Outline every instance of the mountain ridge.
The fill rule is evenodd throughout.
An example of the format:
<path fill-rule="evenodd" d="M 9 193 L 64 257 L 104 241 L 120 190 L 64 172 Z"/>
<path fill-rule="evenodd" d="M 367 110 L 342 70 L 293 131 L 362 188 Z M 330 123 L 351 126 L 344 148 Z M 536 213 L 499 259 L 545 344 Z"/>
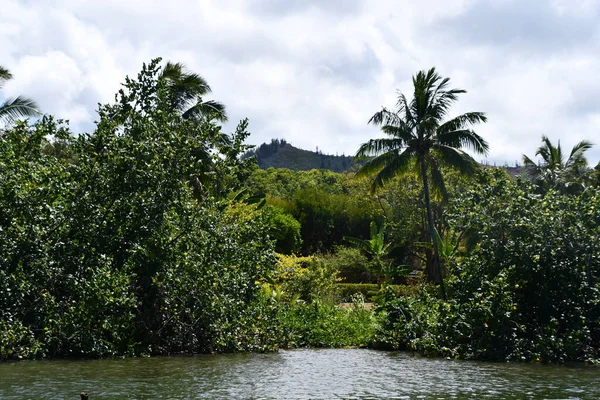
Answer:
<path fill-rule="evenodd" d="M 264 143 L 246 152 L 243 157 L 245 158 L 256 156 L 257 161 L 259 168 L 263 169 L 274 168 L 286 168 L 296 171 L 318 169 L 325 169 L 339 173 L 357 170 L 363 162 L 355 162 L 353 156 L 324 154 L 319 151 L 313 151 L 297 148 L 284 139 L 272 139 L 270 143 Z M 500 167 L 505 169 L 511 176 L 522 175 L 524 171 L 522 166 L 512 166 L 505 165 Z M 494 167 L 497 166 L 484 163 L 479 163 L 485 167 Z"/>
<path fill-rule="evenodd" d="M 264 143 L 245 153 L 244 157 L 256 156 L 257 162 L 261 169 L 274 168 L 287 168 L 295 171 L 317 169 L 326 169 L 335 172 L 346 172 L 355 169 L 359 163 L 355 162 L 353 156 L 324 154 L 319 151 L 313 151 L 301 149 L 294 146 L 284 139 L 272 139 L 270 143 Z"/>

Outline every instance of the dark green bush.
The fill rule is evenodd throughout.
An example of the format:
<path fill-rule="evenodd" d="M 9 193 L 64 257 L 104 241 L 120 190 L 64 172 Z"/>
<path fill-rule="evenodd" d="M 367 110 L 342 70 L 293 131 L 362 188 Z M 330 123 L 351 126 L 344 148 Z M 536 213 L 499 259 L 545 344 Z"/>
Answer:
<path fill-rule="evenodd" d="M 337 283 L 334 288 L 335 293 L 340 302 L 350 302 L 353 296 L 359 294 L 363 296 L 367 302 L 377 302 L 381 293 L 381 287 L 377 284 L 364 284 L 342 283 Z M 431 285 L 414 286 L 406 285 L 386 285 L 387 289 L 392 291 L 395 295 L 400 297 L 407 296 L 415 296 L 420 290 L 424 290 L 430 293 L 434 293 L 437 289 Z"/>
<path fill-rule="evenodd" d="M 481 175 L 479 183 L 456 200 L 448 213 L 448 222 L 454 230 L 476 232 L 477 246 L 467 255 L 458 256 L 449 264 L 448 291 L 451 301 L 444 302 L 424 291 L 413 297 L 397 297 L 390 290 L 382 297 L 378 310 L 386 317 L 377 341 L 392 348 L 413 349 L 421 354 L 492 360 L 511 360 L 549 362 L 581 361 L 596 363 L 600 358 L 600 193 L 591 189 L 578 196 L 566 196 L 553 192 L 540 196 L 527 183 L 510 181 L 500 170 Z"/>
<path fill-rule="evenodd" d="M 373 284 L 369 283 L 365 284 L 347 283 L 337 283 L 334 289 L 336 294 L 338 297 L 340 302 L 350 302 L 353 296 L 357 294 L 361 294 L 367 302 L 372 302 L 377 295 L 381 287 L 377 284 Z"/>
<path fill-rule="evenodd" d="M 75 137 L 62 125 L 47 117 L 30 126 L 23 122 L 0 132 L 0 358 L 39 357 L 81 355 L 92 357 L 146 353 L 239 351 L 271 349 L 275 345 L 271 332 L 277 332 L 272 303 L 261 300 L 258 281 L 271 273 L 275 265 L 273 242 L 269 240 L 264 216 L 252 205 L 225 200 L 224 194 L 237 188 L 246 164 L 238 159 L 246 133 L 243 121 L 234 133 L 224 138 L 220 127 L 206 119 L 187 120 L 174 108 L 165 82 L 157 79 L 159 67 L 155 61 L 142 70 L 137 80 L 127 79 L 114 104 L 100 107 L 95 133 Z M 69 152 L 50 151 L 47 137 L 59 139 Z"/>
<path fill-rule="evenodd" d="M 378 277 L 368 271 L 369 261 L 360 249 L 342 246 L 335 246 L 332 254 L 328 255 L 329 262 L 333 263 L 339 271 L 339 275 L 343 282 L 350 283 L 376 283 Z"/>
<path fill-rule="evenodd" d="M 329 347 L 366 346 L 371 343 L 377 325 L 375 317 L 372 312 L 365 310 L 363 299 L 359 296 L 354 298 L 354 307 L 347 309 L 340 308 L 330 301 L 315 300 L 310 304 L 300 302 L 284 306 L 280 312 L 281 329 L 284 333 L 286 347 Z"/>
<path fill-rule="evenodd" d="M 302 240 L 300 232 L 301 228 L 300 223 L 290 214 L 284 211 L 282 208 L 270 205 L 266 205 L 262 210 L 264 215 L 266 224 L 270 227 L 268 235 L 276 240 L 275 247 L 275 251 L 279 253 L 288 255 L 298 253 L 301 249 Z"/>

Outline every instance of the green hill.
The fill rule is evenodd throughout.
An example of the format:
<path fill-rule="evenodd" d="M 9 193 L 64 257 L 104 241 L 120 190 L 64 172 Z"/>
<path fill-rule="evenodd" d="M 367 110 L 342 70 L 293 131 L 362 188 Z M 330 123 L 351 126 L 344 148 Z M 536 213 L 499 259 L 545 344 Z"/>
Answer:
<path fill-rule="evenodd" d="M 317 151 L 312 151 L 300 149 L 293 146 L 283 139 L 273 139 L 269 144 L 265 143 L 246 153 L 244 157 L 256 156 L 258 164 L 261 169 L 274 168 L 286 168 L 297 171 L 300 170 L 325 169 L 335 172 L 342 172 L 350 170 L 355 164 L 352 156 L 327 155 Z"/>
<path fill-rule="evenodd" d="M 285 168 L 297 171 L 317 169 L 324 169 L 339 173 L 357 169 L 359 163 L 354 162 L 353 156 L 340 155 L 330 155 L 317 151 L 312 151 L 296 148 L 284 139 L 272 139 L 270 143 L 265 143 L 245 153 L 244 158 L 256 156 L 258 164 L 261 169 L 276 168 Z M 523 175 L 524 171 L 524 167 L 520 166 L 509 167 L 506 163 L 502 168 L 506 169 L 511 176 Z M 488 168 L 497 166 L 486 163 L 481 166 Z"/>

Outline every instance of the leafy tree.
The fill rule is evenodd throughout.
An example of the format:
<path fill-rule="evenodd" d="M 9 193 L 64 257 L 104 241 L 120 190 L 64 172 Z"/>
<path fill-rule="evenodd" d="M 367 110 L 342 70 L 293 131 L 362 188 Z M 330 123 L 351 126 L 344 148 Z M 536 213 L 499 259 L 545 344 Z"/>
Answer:
<path fill-rule="evenodd" d="M 523 154 L 523 162 L 526 170 L 526 174 L 536 183 L 541 191 L 545 192 L 551 189 L 572 193 L 579 192 L 583 189 L 583 173 L 588 164 L 584 153 L 591 148 L 592 144 L 585 140 L 580 142 L 573 147 L 566 161 L 559 141 L 555 147 L 546 135 L 542 135 L 542 144 L 537 150 L 535 155 L 542 158 L 542 163 L 536 164 L 532 159 Z"/>
<path fill-rule="evenodd" d="M 410 349 L 423 355 L 470 359 L 561 363 L 574 360 L 597 364 L 600 357 L 600 241 L 598 233 L 600 218 L 600 191 L 587 190 L 576 196 L 568 196 L 552 190 L 542 195 L 535 192 L 532 185 L 520 179 L 513 179 L 502 169 L 483 170 L 465 191 L 452 198 L 446 213 L 447 223 L 452 230 L 463 231 L 469 227 L 479 233 L 478 244 L 470 253 L 449 259 L 448 289 L 451 299 L 444 302 L 432 296 L 423 287 L 414 297 L 397 297 L 391 291 L 385 292 L 376 309 L 383 314 L 379 342 L 392 348 Z"/>
<path fill-rule="evenodd" d="M 40 114 L 38 107 L 34 101 L 23 96 L 18 96 L 18 97 L 6 100 L 4 103 L 0 104 L 0 123 L 9 124 L 15 120 L 20 118 L 33 117 L 39 116 Z M 4 83 L 4 82 L 12 78 L 12 74 L 4 67 L 0 66 L 0 89 Z"/>
<path fill-rule="evenodd" d="M 313 186 L 297 192 L 290 205 L 290 213 L 301 223 L 302 229 L 303 253 L 306 255 L 321 252 L 328 252 L 332 250 L 334 245 L 342 244 L 344 235 L 360 237 L 368 230 L 370 221 L 379 217 L 381 213 L 377 204 L 362 196 L 358 197 L 339 194 L 330 194 Z"/>
<path fill-rule="evenodd" d="M 271 168 L 265 169 L 256 169 L 249 178 L 247 185 L 248 189 L 255 194 L 263 193 L 286 200 L 292 200 L 298 191 L 308 188 L 318 188 L 330 194 L 354 194 L 353 186 L 358 183 L 351 179 L 351 175 L 324 170 L 295 171 L 284 168 Z M 356 195 L 360 192 L 356 190 Z"/>
<path fill-rule="evenodd" d="M 30 126 L 23 121 L 0 133 L 0 358 L 64 355 L 104 356 L 145 352 L 162 353 L 177 351 L 197 352 L 267 350 L 273 321 L 270 302 L 262 300 L 257 282 L 274 267 L 273 243 L 268 238 L 268 225 L 257 206 L 222 198 L 221 189 L 235 184 L 236 177 L 245 175 L 244 164 L 235 160 L 243 149 L 236 139 L 246 135 L 244 120 L 225 148 L 215 136 L 221 130 L 212 120 L 183 118 L 179 110 L 173 108 L 168 85 L 159 76 L 159 59 L 144 66 L 137 79 L 127 78 L 114 103 L 101 106 L 95 132 L 74 137 L 67 128 L 47 117 Z M 203 185 L 200 202 L 187 178 L 198 171 L 207 171 L 217 183 Z M 74 157 L 64 157 L 61 151 L 48 151 L 47 137 L 56 137 Z M 199 147 L 212 157 L 208 160 L 196 155 Z"/>
<path fill-rule="evenodd" d="M 488 142 L 469 128 L 473 124 L 486 121 L 485 115 L 480 112 L 468 112 L 444 122 L 451 106 L 464 91 L 460 89 L 448 89 L 449 78 L 442 78 L 432 67 L 428 72 L 420 71 L 413 79 L 414 93 L 410 103 L 403 93 L 399 93 L 395 110 L 383 109 L 372 116 L 368 123 L 380 126 L 387 138 L 372 139 L 362 145 L 356 153 L 357 158 L 375 157 L 366 162 L 356 176 L 366 176 L 375 175 L 371 188 L 373 192 L 387 184 L 393 177 L 410 172 L 416 172 L 422 180 L 430 237 L 431 241 L 434 237 L 435 226 L 430 197 L 430 179 L 435 190 L 445 197 L 447 192 L 440 169 L 442 165 L 459 169 L 462 173 L 471 174 L 477 170 L 479 164 L 461 148 L 466 147 L 480 154 L 485 154 L 488 150 Z M 440 285 L 442 297 L 446 297 L 437 246 L 433 246 L 436 278 Z"/>
<path fill-rule="evenodd" d="M 536 194 L 529 183 L 510 179 L 502 170 L 494 170 L 481 174 L 475 186 L 454 200 L 447 217 L 451 226 L 470 226 L 479 232 L 479 243 L 473 251 L 454 263 L 449 289 L 465 314 L 464 319 L 472 328 L 472 333 L 465 332 L 458 338 L 458 343 L 466 337 L 473 339 L 472 348 L 478 358 L 536 360 L 558 362 L 569 360 L 596 361 L 600 354 L 600 239 L 598 235 L 600 192 L 593 190 L 585 191 L 576 196 L 550 191 L 543 195 Z M 481 330 L 483 322 L 488 326 Z"/>
<path fill-rule="evenodd" d="M 589 184 L 595 187 L 600 187 L 600 162 L 598 162 L 598 163 L 588 174 L 587 180 L 589 181 Z"/>
<path fill-rule="evenodd" d="M 234 134 L 230 136 L 222 132 L 218 126 L 213 125 L 210 131 L 211 140 L 219 152 L 211 152 L 209 147 L 203 146 L 196 146 L 191 150 L 195 158 L 202 163 L 203 168 L 191 172 L 188 177 L 197 198 L 201 198 L 206 194 L 204 188 L 209 187 L 222 196 L 230 189 L 239 189 L 239 183 L 231 187 L 223 186 L 223 173 L 239 174 L 243 170 L 248 171 L 249 166 L 256 162 L 252 159 L 240 160 L 242 154 L 252 147 L 242 143 L 249 135 L 246 130 L 249 121 L 244 120 L 238 126 Z M 203 97 L 211 92 L 211 88 L 203 77 L 193 72 L 188 71 L 183 64 L 168 62 L 158 72 L 158 81 L 162 82 L 163 88 L 167 94 L 165 99 L 168 107 L 178 112 L 184 120 L 199 124 L 216 121 L 223 122 L 227 121 L 226 109 L 222 103 L 213 100 L 205 101 Z M 220 155 L 226 155 L 229 162 L 225 164 L 221 162 Z M 217 168 L 217 164 L 221 165 L 221 169 Z M 230 179 L 228 184 L 234 183 Z M 247 178 L 247 172 L 243 178 Z M 242 178 L 240 174 L 238 178 Z"/>

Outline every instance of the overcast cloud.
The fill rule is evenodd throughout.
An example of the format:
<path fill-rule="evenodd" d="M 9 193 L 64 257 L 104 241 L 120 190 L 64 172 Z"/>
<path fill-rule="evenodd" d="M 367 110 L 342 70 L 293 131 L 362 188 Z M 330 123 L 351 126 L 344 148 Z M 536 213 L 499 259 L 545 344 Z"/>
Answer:
<path fill-rule="evenodd" d="M 3 95 L 24 94 L 36 100 L 46 113 L 69 119 L 74 132 L 89 131 L 96 116 L 97 103 L 111 102 L 126 74 L 135 75 L 143 63 L 155 57 L 183 63 L 206 78 L 213 90 L 213 98 L 226 103 L 231 122 L 224 127 L 231 132 L 238 119 L 249 117 L 252 145 L 282 137 L 298 147 L 313 150 L 318 146 L 324 153 L 353 154 L 361 143 L 380 134 L 377 129 L 365 123 L 382 105 L 393 106 L 397 89 L 410 96 L 411 78 L 417 71 L 435 66 L 443 76 L 450 77 L 454 86 L 467 90 L 454 109 L 456 114 L 467 111 L 486 111 L 490 122 L 475 129 L 490 142 L 489 162 L 513 165 L 524 153 L 533 156 L 543 133 L 568 149 L 583 138 L 598 144 L 588 155 L 592 166 L 600 160 L 600 30 L 599 1 L 535 0 L 424 0 L 419 2 L 392 0 L 267 0 L 75 1 L 49 1 L 3 0 L 0 16 L 0 64 L 10 69 L 15 78 L 4 86 Z"/>

